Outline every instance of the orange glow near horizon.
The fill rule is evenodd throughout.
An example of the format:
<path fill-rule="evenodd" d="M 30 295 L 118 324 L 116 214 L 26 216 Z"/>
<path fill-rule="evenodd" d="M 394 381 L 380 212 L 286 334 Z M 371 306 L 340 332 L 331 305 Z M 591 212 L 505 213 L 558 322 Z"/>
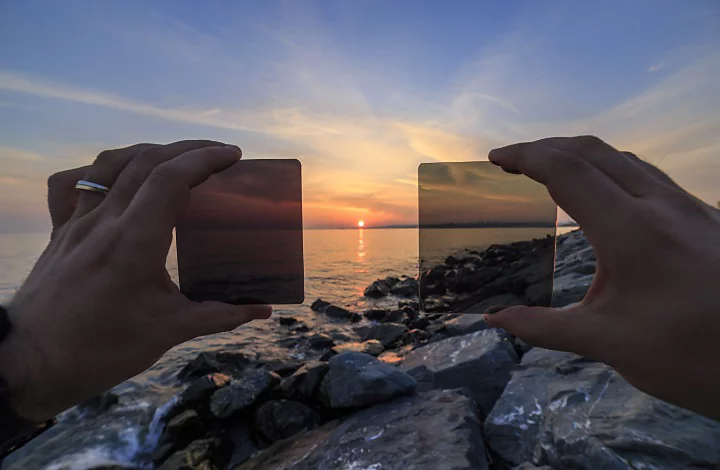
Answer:
<path fill-rule="evenodd" d="M 365 226 L 365 222 L 363 220 L 359 220 L 357 223 L 357 225 L 359 228 L 363 228 Z"/>

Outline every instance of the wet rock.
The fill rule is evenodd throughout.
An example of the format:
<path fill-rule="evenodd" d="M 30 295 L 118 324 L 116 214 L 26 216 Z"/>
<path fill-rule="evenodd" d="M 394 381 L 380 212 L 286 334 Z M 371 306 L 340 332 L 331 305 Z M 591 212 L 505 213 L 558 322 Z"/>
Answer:
<path fill-rule="evenodd" d="M 379 340 L 369 340 L 364 342 L 354 342 L 346 343 L 333 347 L 333 351 L 337 354 L 340 354 L 344 352 L 358 352 L 368 354 L 373 356 L 377 356 L 383 352 L 385 348 Z"/>
<path fill-rule="evenodd" d="M 306 400 L 310 400 L 314 396 L 320 385 L 328 369 L 328 363 L 320 361 L 314 361 L 307 363 L 290 376 L 282 380 L 280 387 L 285 397 L 290 398 L 298 398 Z"/>
<path fill-rule="evenodd" d="M 374 340 L 380 341 L 385 348 L 389 348 L 394 344 L 399 341 L 408 330 L 407 326 L 402 324 L 390 323 L 383 323 L 370 326 L 357 327 L 355 330 L 363 341 Z"/>
<path fill-rule="evenodd" d="M 399 310 L 394 310 L 390 311 L 384 316 L 382 320 L 383 322 L 396 323 L 402 322 L 405 317 L 405 313 L 401 310 L 397 309 Z"/>
<path fill-rule="evenodd" d="M 217 372 L 232 376 L 238 376 L 242 374 L 246 367 L 252 365 L 252 359 L 242 353 L 234 352 L 217 351 L 215 352 L 202 352 L 183 367 L 177 376 L 181 381 L 185 381 L 198 378 L 204 375 Z"/>
<path fill-rule="evenodd" d="M 364 290 L 364 296 L 372 298 L 379 298 L 387 296 L 390 291 L 390 288 L 385 280 L 379 279 L 376 280 Z"/>
<path fill-rule="evenodd" d="M 336 470 L 340 469 L 375 470 L 468 470 L 473 469 L 484 470 L 488 468 L 479 424 L 475 414 L 472 400 L 455 391 L 434 391 L 419 396 L 399 398 L 358 412 L 341 422 L 335 421 L 316 429 L 279 442 L 240 466 L 237 470 Z"/>
<path fill-rule="evenodd" d="M 509 340 L 506 332 L 496 329 L 488 329 L 463 336 L 453 337 L 416 349 L 408 354 L 400 367 L 414 377 L 418 382 L 419 390 L 439 389 L 467 388 L 483 413 L 488 414 L 505 387 L 518 360 L 513 344 Z"/>
<path fill-rule="evenodd" d="M 635 389 L 609 367 L 573 354 L 534 348 L 527 353 L 485 422 L 485 432 L 488 444 L 498 456 L 511 465 L 517 465 L 527 461 L 537 465 L 578 469 L 653 468 L 717 468 L 720 464 L 720 423 L 661 401 Z"/>
<path fill-rule="evenodd" d="M 198 379 L 193 382 L 184 390 L 179 395 L 179 403 L 176 411 L 181 411 L 188 408 L 200 408 L 206 406 L 211 396 L 216 390 L 229 384 L 231 379 L 228 375 L 218 373 L 209 374 Z M 171 417 L 173 413 L 169 412 L 167 417 Z"/>
<path fill-rule="evenodd" d="M 398 396 L 412 394 L 417 386 L 416 381 L 406 373 L 369 355 L 355 352 L 347 352 L 333 357 L 328 361 L 329 368 L 321 385 L 320 393 L 324 403 L 331 408 L 359 408 Z"/>
<path fill-rule="evenodd" d="M 384 309 L 370 309 L 372 310 L 367 310 L 364 314 L 364 315 L 368 320 L 372 320 L 379 321 L 385 318 L 385 317 L 388 313 L 388 310 Z"/>
<path fill-rule="evenodd" d="M 425 331 L 418 329 L 413 329 L 404 334 L 401 341 L 404 344 L 420 345 L 430 339 L 432 335 Z"/>
<path fill-rule="evenodd" d="M 210 402 L 210 410 L 214 416 L 221 418 L 225 418 L 244 410 L 253 404 L 258 398 L 262 394 L 272 386 L 276 380 L 272 373 L 264 368 L 258 368 L 244 374 L 240 380 L 234 380 L 228 385 L 214 392 L 211 397 Z"/>
<path fill-rule="evenodd" d="M 316 312 L 324 314 L 329 317 L 339 319 L 348 320 L 354 322 L 360 321 L 363 317 L 359 314 L 340 307 L 336 306 L 328 302 L 318 299 L 311 304 L 311 309 Z"/>
<path fill-rule="evenodd" d="M 422 300 L 422 310 L 429 313 L 434 312 L 447 312 L 451 310 L 450 305 L 444 300 L 440 297 L 434 296 L 430 296 Z"/>
<path fill-rule="evenodd" d="M 403 310 L 407 307 L 408 307 L 416 312 L 420 311 L 419 310 L 419 305 L 418 301 L 412 300 L 405 299 L 398 301 L 398 308 Z"/>
<path fill-rule="evenodd" d="M 426 328 L 430 325 L 430 319 L 425 316 L 419 316 L 416 318 L 407 320 L 406 323 L 409 329 L 420 329 L 422 330 Z"/>
<path fill-rule="evenodd" d="M 280 325 L 287 326 L 297 323 L 299 321 L 297 318 L 290 316 L 281 316 L 280 318 L 279 316 L 279 321 Z"/>
<path fill-rule="evenodd" d="M 463 314 L 445 323 L 445 327 L 446 331 L 449 336 L 460 336 L 487 329 L 487 325 L 484 320 L 482 315 L 476 314 Z"/>
<path fill-rule="evenodd" d="M 335 342 L 332 337 L 324 334 L 315 334 L 309 338 L 308 343 L 312 348 L 319 349 L 329 348 L 335 345 Z"/>
<path fill-rule="evenodd" d="M 418 283 L 416 279 L 412 278 L 404 278 L 390 288 L 389 292 L 394 295 L 407 297 L 414 296 L 418 295 Z"/>
<path fill-rule="evenodd" d="M 205 431 L 205 427 L 202 419 L 195 410 L 186 410 L 173 418 L 168 422 L 158 443 L 158 447 L 153 454 L 153 461 L 158 462 L 163 461 L 168 455 L 177 450 L 185 447 L 193 441 L 202 437 Z"/>
<path fill-rule="evenodd" d="M 213 470 L 214 466 L 211 462 L 211 454 L 215 447 L 214 441 L 210 440 L 196 440 L 189 445 L 184 449 L 175 453 L 156 469 L 159 470 Z"/>
<path fill-rule="evenodd" d="M 315 428 L 321 424 L 321 418 L 315 411 L 302 403 L 290 400 L 272 400 L 262 404 L 256 411 L 255 416 L 255 421 L 257 429 L 261 432 L 264 437 L 273 442 L 290 437 L 302 431 L 310 430 Z"/>
<path fill-rule="evenodd" d="M 297 332 L 299 333 L 306 332 L 310 331 L 310 329 L 306 323 L 300 321 L 298 322 L 293 324 L 288 327 L 288 331 Z"/>
<path fill-rule="evenodd" d="M 282 377 L 290 376 L 293 373 L 303 365 L 302 361 L 291 359 L 274 359 L 265 363 L 264 366 L 266 368 L 271 372 L 276 373 Z"/>
<path fill-rule="evenodd" d="M 400 281 L 401 280 L 397 277 L 394 276 L 390 276 L 385 279 L 385 283 L 390 287 L 392 287 L 399 283 Z"/>
<path fill-rule="evenodd" d="M 119 397 L 116 393 L 109 392 L 102 393 L 78 405 L 78 409 L 83 417 L 87 418 L 96 416 L 103 413 L 107 412 L 119 402 Z"/>

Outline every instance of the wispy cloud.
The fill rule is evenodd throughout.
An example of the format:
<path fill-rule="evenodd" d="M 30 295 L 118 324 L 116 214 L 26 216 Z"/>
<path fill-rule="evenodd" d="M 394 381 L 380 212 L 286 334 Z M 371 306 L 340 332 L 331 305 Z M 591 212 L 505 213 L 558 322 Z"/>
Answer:
<path fill-rule="evenodd" d="M 647 72 L 651 72 L 650 73 L 658 71 L 664 68 L 667 64 L 664 62 L 661 62 L 651 65 L 647 68 Z"/>

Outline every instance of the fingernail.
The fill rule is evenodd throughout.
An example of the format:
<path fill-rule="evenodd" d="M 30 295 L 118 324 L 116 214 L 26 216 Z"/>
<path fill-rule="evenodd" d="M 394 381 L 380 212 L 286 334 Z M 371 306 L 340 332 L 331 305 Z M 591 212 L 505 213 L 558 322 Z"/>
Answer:
<path fill-rule="evenodd" d="M 487 315 L 491 315 L 499 312 L 509 307 L 506 305 L 495 305 L 497 306 L 492 306 L 487 309 L 485 313 Z"/>

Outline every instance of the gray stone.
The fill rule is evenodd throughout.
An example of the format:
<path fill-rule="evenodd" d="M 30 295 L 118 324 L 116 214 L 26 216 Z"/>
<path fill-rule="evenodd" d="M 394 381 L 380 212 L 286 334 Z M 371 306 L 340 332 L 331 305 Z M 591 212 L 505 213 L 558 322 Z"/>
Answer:
<path fill-rule="evenodd" d="M 310 347 L 317 349 L 329 348 L 335 345 L 334 339 L 328 335 L 324 334 L 315 334 L 308 339 L 308 344 L 309 342 Z"/>
<path fill-rule="evenodd" d="M 637 390 L 607 366 L 573 354 L 533 348 L 525 356 L 485 422 L 486 441 L 494 453 L 511 465 L 518 465 L 524 462 L 561 468 L 583 469 L 672 468 L 718 468 L 720 464 L 720 423 L 666 403 Z"/>
<path fill-rule="evenodd" d="M 321 421 L 320 416 L 312 409 L 300 402 L 289 400 L 272 400 L 264 403 L 255 411 L 255 422 L 258 430 L 269 440 L 273 442 L 290 437 L 302 431 L 313 429 L 320 425 Z"/>
<path fill-rule="evenodd" d="M 232 444 L 232 451 L 226 468 L 230 469 L 244 462 L 259 451 L 259 449 L 253 440 L 253 432 L 249 424 L 245 422 L 240 422 L 226 429 L 223 436 L 226 441 Z"/>
<path fill-rule="evenodd" d="M 487 325 L 484 320 L 482 315 L 478 314 L 463 314 L 445 323 L 446 332 L 450 336 L 460 336 L 487 329 Z"/>
<path fill-rule="evenodd" d="M 483 413 L 488 414 L 510 379 L 512 369 L 519 360 L 507 333 L 497 329 L 488 329 L 467 335 L 449 338 L 417 349 L 408 354 L 400 367 L 414 377 L 419 382 L 419 390 L 463 388 L 467 388 Z"/>
<path fill-rule="evenodd" d="M 266 368 L 259 368 L 246 372 L 243 376 L 241 380 L 234 380 L 228 385 L 215 391 L 212 395 L 210 401 L 210 410 L 214 416 L 221 418 L 225 418 L 230 416 L 245 409 L 254 403 L 260 395 L 270 388 L 273 384 L 273 376 Z"/>
<path fill-rule="evenodd" d="M 363 407 L 398 396 L 412 394 L 415 390 L 417 384 L 415 380 L 406 373 L 369 355 L 355 352 L 346 352 L 333 357 L 328 361 L 329 369 L 322 383 L 320 393 L 324 403 L 331 408 L 356 408 Z"/>
<path fill-rule="evenodd" d="M 306 400 L 310 400 L 315 394 L 319 387 L 328 369 L 328 363 L 320 361 L 312 361 L 304 365 L 290 376 L 282 380 L 280 384 L 280 388 L 286 398 L 298 398 Z"/>
<path fill-rule="evenodd" d="M 184 449 L 175 453 L 156 469 L 159 470 L 211 470 L 215 467 L 210 463 L 211 454 L 215 447 L 213 440 L 196 440 L 189 445 Z"/>
<path fill-rule="evenodd" d="M 402 338 L 403 335 L 408 331 L 408 327 L 403 324 L 389 323 L 383 323 L 370 326 L 358 327 L 355 330 L 363 341 L 372 340 L 379 340 L 386 348 L 390 347 Z"/>
<path fill-rule="evenodd" d="M 235 470 L 352 470 L 487 470 L 488 466 L 479 425 L 472 400 L 456 391 L 434 391 L 417 396 L 401 398 L 357 412 L 341 422 L 331 422 L 320 428 L 277 443 L 240 466 Z"/>

